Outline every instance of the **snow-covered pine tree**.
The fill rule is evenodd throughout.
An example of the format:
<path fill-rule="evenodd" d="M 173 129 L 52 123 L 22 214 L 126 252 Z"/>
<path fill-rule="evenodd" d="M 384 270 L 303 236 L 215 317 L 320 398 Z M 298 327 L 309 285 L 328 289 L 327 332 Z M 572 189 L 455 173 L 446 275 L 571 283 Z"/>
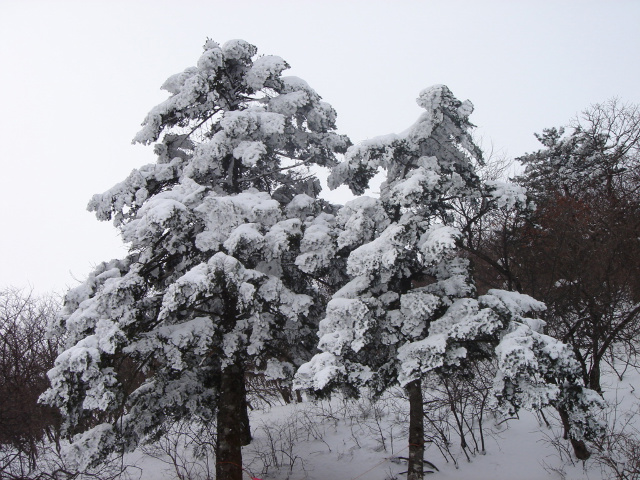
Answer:
<path fill-rule="evenodd" d="M 580 438 L 594 433 L 599 428 L 589 413 L 600 397 L 578 385 L 579 368 L 568 347 L 541 333 L 542 321 L 528 317 L 545 306 L 528 296 L 496 289 L 478 297 L 471 277 L 469 262 L 458 253 L 457 242 L 461 234 L 452 202 L 492 201 L 496 207 L 527 201 L 521 189 L 504 184 L 482 182 L 474 170 L 482 155 L 470 134 L 472 126 L 468 118 L 474 108 L 469 101 L 459 102 L 446 86 L 436 86 L 422 91 L 417 103 L 427 111 L 404 133 L 374 138 L 349 149 L 344 162 L 334 168 L 329 185 L 348 184 L 355 194 L 361 194 L 380 167 L 388 173 L 378 199 L 363 197 L 346 204 L 337 215 L 343 230 L 338 236 L 338 246 L 353 249 L 348 258 L 349 283 L 335 293 L 320 324 L 320 353 L 298 370 L 296 386 L 322 392 L 336 388 L 368 386 L 379 392 L 398 383 L 406 388 L 410 405 L 408 480 L 423 478 L 424 433 L 421 377 L 430 371 L 441 374 L 465 368 L 471 361 L 498 357 L 499 373 L 495 387 L 496 395 L 508 409 L 562 404 L 571 414 L 571 435 Z"/>
<path fill-rule="evenodd" d="M 334 282 L 341 280 L 341 273 L 330 275 L 332 207 L 318 198 L 319 182 L 306 168 L 312 165 L 334 166 L 337 153 L 346 151 L 350 140 L 335 133 L 335 112 L 303 79 L 281 76 L 288 64 L 278 56 L 256 56 L 257 47 L 238 39 L 220 45 L 208 39 L 197 65 L 169 78 L 162 87 L 172 95 L 150 112 L 133 142 L 148 144 L 155 142 L 156 162 L 134 170 L 126 180 L 92 199 L 88 207 L 101 220 L 113 220 L 129 247 L 128 256 L 100 264 L 84 283 L 68 292 L 57 329 L 67 337 L 67 344 L 49 373 L 51 387 L 41 398 L 64 412 L 66 433 L 74 436 L 70 449 L 80 467 L 95 464 L 110 452 L 130 450 L 150 436 L 161 433 L 164 420 L 183 417 L 211 421 L 217 416 L 217 478 L 231 480 L 242 478 L 241 446 L 250 440 L 246 404 L 245 373 L 257 370 L 272 378 L 291 379 L 296 367 L 310 358 L 318 322 Z M 118 367 L 125 359 L 143 373 L 143 380 L 132 388 L 125 388 Z"/>

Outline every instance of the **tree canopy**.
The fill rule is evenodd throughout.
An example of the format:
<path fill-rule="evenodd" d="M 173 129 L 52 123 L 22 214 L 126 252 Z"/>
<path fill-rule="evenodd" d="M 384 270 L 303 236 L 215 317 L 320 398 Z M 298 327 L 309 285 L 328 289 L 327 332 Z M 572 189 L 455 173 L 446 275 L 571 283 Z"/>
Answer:
<path fill-rule="evenodd" d="M 130 250 L 128 256 L 100 264 L 81 285 L 68 292 L 57 330 L 67 336 L 67 347 L 49 374 L 52 385 L 43 400 L 62 409 L 68 434 L 80 432 L 73 442 L 81 466 L 99 461 L 108 451 L 129 451 L 145 438 L 160 432 L 166 418 L 188 416 L 208 420 L 219 416 L 218 455 L 231 458 L 217 473 L 223 478 L 240 478 L 231 463 L 239 463 L 239 446 L 248 442 L 244 377 L 246 370 L 258 370 L 273 378 L 291 378 L 296 367 L 308 358 L 326 288 L 341 275 L 325 275 L 320 282 L 313 274 L 327 267 L 330 260 L 317 252 L 334 207 L 317 197 L 321 185 L 307 167 L 336 165 L 336 154 L 345 151 L 350 141 L 335 132 L 335 112 L 305 81 L 281 75 L 289 65 L 277 56 L 256 56 L 257 48 L 243 40 L 232 40 L 221 46 L 209 39 L 196 66 L 170 77 L 162 86 L 171 96 L 148 114 L 133 142 L 154 145 L 157 161 L 135 170 L 121 183 L 91 199 L 88 207 L 101 220 L 114 220 Z M 132 360 L 145 377 L 133 391 L 126 390 L 117 370 L 124 359 Z"/>
<path fill-rule="evenodd" d="M 543 333 L 544 322 L 534 317 L 546 307 L 527 295 L 496 289 L 477 295 L 469 260 L 460 251 L 468 219 L 460 214 L 460 205 L 483 205 L 482 212 L 527 203 L 522 189 L 506 183 L 483 181 L 477 173 L 483 155 L 471 137 L 471 101 L 460 102 L 443 84 L 423 90 L 417 102 L 426 111 L 402 134 L 378 137 L 350 147 L 348 138 L 335 132 L 335 111 L 302 79 L 281 75 L 288 66 L 279 56 L 258 56 L 256 47 L 239 39 L 220 45 L 208 39 L 197 65 L 171 77 L 162 86 L 171 96 L 150 111 L 134 141 L 153 145 L 158 161 L 134 170 L 124 181 L 91 199 L 88 207 L 101 220 L 112 220 L 130 249 L 125 257 L 100 264 L 81 285 L 69 291 L 56 330 L 68 342 L 49 373 L 51 387 L 41 398 L 62 410 L 72 453 L 79 467 L 94 465 L 111 452 L 125 452 L 162 433 L 166 420 L 184 417 L 217 422 L 216 477 L 237 480 L 242 476 L 241 447 L 250 442 L 245 379 L 250 372 L 291 383 L 296 369 L 298 387 L 320 391 L 367 386 L 380 393 L 395 383 L 406 387 L 410 401 L 410 479 L 422 478 L 422 380 L 427 373 L 461 371 L 477 360 L 498 359 L 495 395 L 508 411 L 554 404 L 567 413 L 570 435 L 577 440 L 599 432 L 592 414 L 599 398 L 576 380 L 581 372 L 570 348 Z M 320 183 L 309 167 L 330 167 L 329 186 L 347 185 L 359 197 L 340 208 L 319 198 Z M 388 174 L 379 198 L 361 196 L 379 168 Z M 321 352 L 313 356 L 319 331 Z M 135 375 L 122 374 L 133 365 Z"/>
<path fill-rule="evenodd" d="M 426 110 L 413 125 L 402 134 L 377 137 L 350 148 L 344 161 L 332 171 L 332 185 L 347 183 L 355 193 L 362 192 L 379 167 L 387 171 L 379 198 L 361 198 L 347 204 L 337 215 L 345 220 L 337 242 L 355 247 L 348 257 L 347 270 L 352 280 L 333 295 L 319 329 L 321 353 L 300 368 L 297 375 L 298 386 L 323 391 L 350 385 L 354 390 L 366 385 L 380 392 L 397 383 L 407 388 L 411 408 L 409 479 L 422 478 L 422 458 L 424 449 L 421 380 L 429 371 L 445 375 L 491 357 L 499 360 L 494 392 L 508 412 L 524 407 L 534 409 L 551 404 L 569 411 L 570 435 L 577 439 L 596 434 L 600 427 L 588 414 L 598 404 L 597 395 L 578 385 L 579 366 L 570 348 L 542 332 L 545 323 L 530 316 L 545 309 L 545 305 L 524 294 L 496 289 L 478 297 L 468 261 L 459 249 L 465 220 L 457 214 L 459 203 L 484 203 L 484 211 L 527 203 L 521 188 L 495 182 L 482 182 L 476 171 L 483 159 L 471 136 L 472 103 L 458 101 L 447 87 L 439 85 L 422 91 L 416 102 Z"/>

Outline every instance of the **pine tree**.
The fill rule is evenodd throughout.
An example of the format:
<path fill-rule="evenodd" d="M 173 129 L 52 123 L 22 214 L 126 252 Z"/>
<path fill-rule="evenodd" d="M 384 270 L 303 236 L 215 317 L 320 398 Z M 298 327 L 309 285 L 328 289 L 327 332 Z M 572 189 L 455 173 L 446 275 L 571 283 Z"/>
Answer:
<path fill-rule="evenodd" d="M 522 407 L 537 408 L 550 403 L 564 405 L 571 414 L 572 435 L 578 438 L 597 432 L 599 427 L 590 414 L 599 397 L 577 385 L 578 367 L 569 348 L 540 332 L 544 323 L 529 316 L 544 309 L 544 305 L 528 296 L 501 290 L 491 290 L 485 295 L 477 296 L 468 260 L 462 257 L 458 248 L 462 227 L 454 207 L 461 202 L 488 202 L 496 208 L 526 201 L 522 190 L 505 184 L 481 182 L 475 168 L 483 159 L 471 136 L 471 102 L 459 102 L 446 86 L 435 86 L 421 92 L 417 103 L 426 110 L 410 128 L 401 134 L 373 138 L 349 149 L 344 162 L 334 168 L 329 185 L 348 184 L 354 193 L 361 194 L 380 167 L 388 174 L 377 199 L 362 197 L 345 205 L 338 215 L 342 232 L 337 235 L 338 246 L 352 249 L 346 266 L 352 281 L 335 293 L 320 324 L 320 352 L 297 372 L 297 387 L 323 392 L 346 386 L 354 392 L 366 385 L 378 393 L 398 383 L 406 389 L 410 405 L 409 446 L 409 480 L 423 478 L 424 441 L 422 379 L 429 371 L 442 375 L 464 369 L 471 362 L 498 357 L 499 371 L 494 392 L 505 408 L 512 411 Z"/>
<path fill-rule="evenodd" d="M 197 65 L 169 78 L 162 87 L 172 95 L 149 112 L 133 142 L 155 145 L 156 162 L 134 170 L 123 182 L 92 198 L 88 208 L 101 220 L 112 220 L 130 249 L 127 257 L 100 264 L 81 285 L 68 292 L 57 330 L 67 336 L 67 345 L 50 372 L 51 387 L 42 400 L 63 410 L 67 435 L 75 435 L 71 447 L 80 468 L 95 464 L 111 452 L 129 451 L 145 440 L 161 433 L 167 419 L 190 418 L 208 422 L 217 419 L 217 478 L 240 479 L 242 475 L 241 447 L 250 441 L 244 375 L 251 371 L 290 381 L 297 366 L 309 359 L 320 313 L 340 274 L 331 274 L 328 234 L 334 208 L 318 198 L 319 182 L 307 169 L 311 166 L 332 167 L 336 162 L 336 153 L 345 152 L 350 140 L 335 133 L 335 111 L 302 79 L 282 75 L 288 64 L 278 56 L 256 56 L 257 47 L 238 39 L 220 45 L 208 39 Z M 127 388 L 119 368 L 123 361 L 133 362 L 144 380 Z"/>

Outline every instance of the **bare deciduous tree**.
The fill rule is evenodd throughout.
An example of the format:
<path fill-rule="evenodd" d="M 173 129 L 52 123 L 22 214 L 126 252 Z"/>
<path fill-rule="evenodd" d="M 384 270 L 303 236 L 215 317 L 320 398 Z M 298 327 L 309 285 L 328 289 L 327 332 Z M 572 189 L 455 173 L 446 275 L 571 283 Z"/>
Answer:
<path fill-rule="evenodd" d="M 47 338 L 46 333 L 48 323 L 58 310 L 59 304 L 54 296 L 36 297 L 32 292 L 6 287 L 0 294 L 0 444 L 11 449 L 13 457 L 27 462 L 30 467 L 35 467 L 40 443 L 43 439 L 58 441 L 59 416 L 54 409 L 38 404 L 38 398 L 48 385 L 46 373 L 53 365 L 60 342 L 59 338 Z"/>

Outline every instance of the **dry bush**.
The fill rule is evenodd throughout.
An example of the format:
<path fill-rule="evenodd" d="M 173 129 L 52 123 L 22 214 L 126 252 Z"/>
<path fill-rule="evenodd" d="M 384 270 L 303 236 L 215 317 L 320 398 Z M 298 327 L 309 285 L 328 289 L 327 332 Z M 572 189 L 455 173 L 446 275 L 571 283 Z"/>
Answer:
<path fill-rule="evenodd" d="M 489 362 L 477 362 L 467 370 L 449 375 L 431 375 L 424 382 L 425 441 L 437 447 L 447 462 L 451 461 L 457 466 L 459 455 L 463 453 L 468 462 L 476 454 L 484 454 L 486 450 L 487 419 L 494 416 L 490 401 L 496 366 Z"/>
<path fill-rule="evenodd" d="M 39 447 L 45 440 L 57 443 L 59 439 L 59 415 L 54 409 L 38 404 L 38 397 L 48 386 L 47 372 L 53 365 L 61 340 L 56 338 L 48 338 L 46 334 L 48 324 L 55 315 L 59 307 L 58 301 L 53 297 L 35 297 L 33 293 L 11 288 L 0 291 L 0 399 L 0 443 L 4 453 L 1 474 L 10 462 L 24 463 L 31 468 L 35 468 Z"/>
<path fill-rule="evenodd" d="M 604 419 L 608 427 L 606 434 L 600 437 L 593 445 L 595 453 L 593 461 L 602 469 L 603 478 L 611 480 L 640 480 L 640 400 L 636 395 L 635 403 L 630 410 L 620 409 L 620 403 L 617 402 L 604 412 Z"/>
<path fill-rule="evenodd" d="M 206 423 L 184 420 L 176 420 L 166 422 L 164 434 L 156 441 L 142 447 L 142 453 L 160 461 L 168 466 L 168 470 L 173 472 L 178 480 L 208 480 L 214 477 L 215 464 L 216 427 L 215 422 Z"/>

